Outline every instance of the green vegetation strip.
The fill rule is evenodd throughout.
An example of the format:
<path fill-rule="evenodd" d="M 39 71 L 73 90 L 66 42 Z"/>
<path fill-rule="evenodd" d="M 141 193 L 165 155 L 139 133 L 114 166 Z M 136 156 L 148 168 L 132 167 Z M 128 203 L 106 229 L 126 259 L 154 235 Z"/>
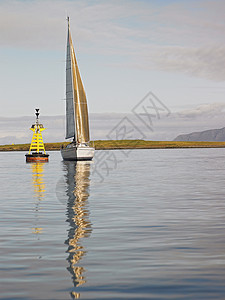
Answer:
<path fill-rule="evenodd" d="M 186 141 L 188 142 L 178 141 L 155 141 L 133 140 L 94 140 L 94 146 L 96 150 L 101 150 L 106 149 L 104 150 L 119 149 L 152 149 L 181 148 L 225 148 L 225 142 L 192 142 Z M 13 144 L 11 145 L 0 145 L 0 151 L 29 151 L 30 144 Z M 60 146 L 63 144 L 64 146 L 69 143 L 46 143 L 45 145 L 46 151 L 56 151 L 60 150 Z"/>

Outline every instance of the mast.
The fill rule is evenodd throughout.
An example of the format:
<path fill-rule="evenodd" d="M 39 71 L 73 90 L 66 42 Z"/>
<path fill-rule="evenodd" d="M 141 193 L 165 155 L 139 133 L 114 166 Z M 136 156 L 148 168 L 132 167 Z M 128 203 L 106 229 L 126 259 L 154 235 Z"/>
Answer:
<path fill-rule="evenodd" d="M 74 93 L 73 66 L 71 51 L 72 51 L 72 44 L 70 30 L 69 17 L 67 17 L 68 25 L 67 46 L 66 67 L 66 139 L 71 138 L 75 139 L 76 141 L 75 114 Z"/>

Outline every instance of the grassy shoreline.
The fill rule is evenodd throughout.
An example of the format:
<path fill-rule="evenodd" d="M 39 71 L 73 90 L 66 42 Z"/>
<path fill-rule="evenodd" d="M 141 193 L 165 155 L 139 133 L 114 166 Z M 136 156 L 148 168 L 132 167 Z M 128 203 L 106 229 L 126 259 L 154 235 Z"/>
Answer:
<path fill-rule="evenodd" d="M 188 148 L 225 148 L 225 142 L 191 142 L 169 141 L 155 141 L 133 140 L 95 140 L 94 145 L 96 150 L 105 150 L 128 149 L 167 149 Z M 0 145 L 0 151 L 29 151 L 30 144 L 13 144 L 11 145 Z M 45 143 L 46 151 L 56 151 L 60 150 L 60 146 L 63 144 L 64 146 L 69 144 L 65 142 L 63 143 Z"/>

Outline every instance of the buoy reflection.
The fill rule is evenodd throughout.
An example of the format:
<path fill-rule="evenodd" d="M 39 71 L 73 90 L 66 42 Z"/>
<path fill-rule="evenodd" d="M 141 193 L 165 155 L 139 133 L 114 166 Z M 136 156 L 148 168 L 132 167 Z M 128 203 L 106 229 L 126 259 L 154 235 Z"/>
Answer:
<path fill-rule="evenodd" d="M 39 209 L 40 203 L 43 198 L 45 195 L 45 187 L 43 171 L 44 171 L 44 164 L 39 162 L 34 162 L 36 163 L 31 163 L 32 175 L 32 182 L 34 189 L 34 198 L 36 199 L 35 204 L 35 209 L 34 207 L 35 213 L 35 223 L 33 229 L 32 227 L 32 232 L 35 234 L 40 235 L 38 234 L 42 233 L 43 228 L 38 226 L 39 221 L 38 216 Z"/>

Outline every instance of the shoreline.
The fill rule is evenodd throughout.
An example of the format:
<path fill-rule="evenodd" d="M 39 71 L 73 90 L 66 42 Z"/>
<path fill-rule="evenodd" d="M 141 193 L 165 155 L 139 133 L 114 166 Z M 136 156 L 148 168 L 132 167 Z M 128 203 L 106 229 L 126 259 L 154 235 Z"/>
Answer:
<path fill-rule="evenodd" d="M 135 149 L 172 149 L 193 148 L 225 148 L 225 142 L 195 142 L 185 141 L 187 142 L 179 141 L 156 141 L 134 140 L 98 140 L 94 142 L 94 146 L 96 150 L 112 150 Z M 13 144 L 9 145 L 0 145 L 0 152 L 19 151 L 29 151 L 30 144 Z M 45 143 L 45 151 L 59 151 L 62 144 L 65 146 L 70 143 L 66 142 L 62 143 Z"/>

